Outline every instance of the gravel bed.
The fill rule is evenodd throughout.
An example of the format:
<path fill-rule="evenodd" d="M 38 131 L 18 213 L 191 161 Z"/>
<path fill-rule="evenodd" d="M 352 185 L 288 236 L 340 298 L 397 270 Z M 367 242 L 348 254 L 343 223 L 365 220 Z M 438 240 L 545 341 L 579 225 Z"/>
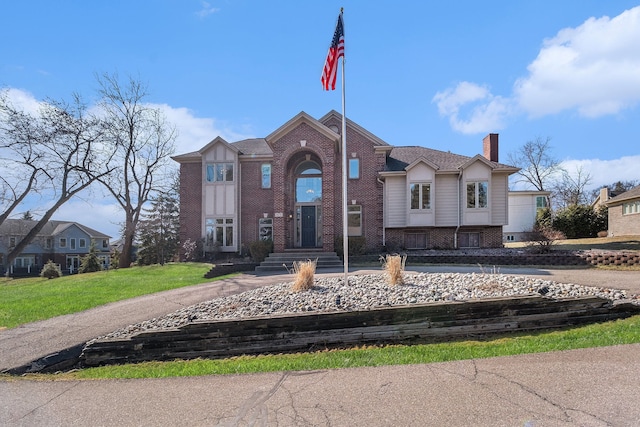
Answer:
<path fill-rule="evenodd" d="M 262 316 L 302 313 L 366 310 L 383 307 L 421 303 L 471 300 L 483 298 L 521 296 L 538 294 L 557 299 L 586 296 L 596 296 L 614 301 L 630 301 L 640 305 L 640 298 L 636 295 L 627 298 L 626 291 L 620 290 L 559 283 L 535 278 L 497 274 L 457 273 L 405 273 L 403 285 L 389 286 L 384 274 L 355 275 L 349 276 L 349 285 L 345 286 L 342 277 L 316 278 L 313 288 L 307 291 L 293 292 L 291 282 L 261 287 L 253 290 L 208 301 L 184 308 L 159 318 L 152 319 L 120 329 L 100 338 L 118 339 L 128 337 L 143 331 L 174 328 L 199 320 L 241 319 Z"/>

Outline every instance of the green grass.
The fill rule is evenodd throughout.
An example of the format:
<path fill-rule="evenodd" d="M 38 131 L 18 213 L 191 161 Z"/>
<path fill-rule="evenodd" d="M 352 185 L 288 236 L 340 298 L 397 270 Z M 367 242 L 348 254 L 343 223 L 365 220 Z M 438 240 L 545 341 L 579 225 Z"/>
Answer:
<path fill-rule="evenodd" d="M 399 345 L 342 350 L 331 350 L 308 353 L 250 356 L 237 357 L 217 360 L 199 359 L 186 361 L 156 362 L 91 368 L 64 374 L 44 376 L 48 378 L 72 379 L 141 378 L 151 378 L 231 374 L 284 371 L 306 371 L 311 370 L 429 363 L 484 358 L 625 344 L 640 343 L 640 315 L 625 319 L 564 330 L 531 334 L 513 334 L 492 339 L 477 341 L 461 341 L 446 343 L 415 345 Z"/>
<path fill-rule="evenodd" d="M 170 264 L 138 267 L 66 276 L 50 280 L 42 278 L 0 279 L 0 328 L 11 328 L 23 324 L 62 315 L 81 311 L 108 303 L 166 290 L 212 281 L 204 278 L 204 274 L 211 268 L 212 264 L 196 263 L 172 263 Z"/>
<path fill-rule="evenodd" d="M 640 236 L 621 236 L 617 237 L 590 238 L 576 239 L 558 240 L 553 246 L 553 250 L 588 250 L 592 249 L 617 251 L 618 250 L 640 250 Z M 505 244 L 505 247 L 512 248 L 526 247 L 526 242 L 512 242 Z"/>

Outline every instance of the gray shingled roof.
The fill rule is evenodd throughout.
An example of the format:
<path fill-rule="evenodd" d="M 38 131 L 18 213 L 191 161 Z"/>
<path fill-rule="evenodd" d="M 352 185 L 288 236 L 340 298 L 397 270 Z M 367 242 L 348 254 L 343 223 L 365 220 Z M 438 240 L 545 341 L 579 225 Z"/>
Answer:
<path fill-rule="evenodd" d="M 78 223 L 70 221 L 65 221 L 51 220 L 46 223 L 38 234 L 38 236 L 54 236 L 62 231 L 72 225 L 76 225 L 88 234 L 91 238 L 110 238 L 110 236 Z M 37 221 L 33 220 L 13 219 L 6 219 L 0 226 L 0 235 L 24 235 L 36 225 Z"/>
<path fill-rule="evenodd" d="M 610 204 L 636 198 L 640 198 L 640 184 L 639 186 L 633 187 L 633 188 L 610 199 L 606 202 L 607 205 Z"/>
<path fill-rule="evenodd" d="M 273 154 L 272 150 L 267 143 L 265 138 L 255 138 L 251 139 L 247 139 L 235 142 L 231 144 L 239 150 L 241 154 L 246 155 L 269 155 Z"/>
<path fill-rule="evenodd" d="M 391 151 L 389 157 L 388 156 L 385 171 L 404 171 L 407 166 L 420 158 L 424 158 L 438 166 L 441 171 L 452 170 L 456 170 L 473 158 L 465 156 L 418 146 L 408 146 L 406 147 L 394 147 Z M 490 162 L 496 170 L 503 169 L 514 169 L 513 167 L 496 162 Z"/>

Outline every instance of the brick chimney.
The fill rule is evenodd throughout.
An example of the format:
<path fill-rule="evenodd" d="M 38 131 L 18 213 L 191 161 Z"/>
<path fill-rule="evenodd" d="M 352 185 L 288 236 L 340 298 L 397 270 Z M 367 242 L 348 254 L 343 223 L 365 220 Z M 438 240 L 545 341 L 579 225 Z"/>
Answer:
<path fill-rule="evenodd" d="M 498 162 L 498 134 L 491 133 L 484 137 L 483 142 L 483 156 L 487 159 L 491 161 Z"/>

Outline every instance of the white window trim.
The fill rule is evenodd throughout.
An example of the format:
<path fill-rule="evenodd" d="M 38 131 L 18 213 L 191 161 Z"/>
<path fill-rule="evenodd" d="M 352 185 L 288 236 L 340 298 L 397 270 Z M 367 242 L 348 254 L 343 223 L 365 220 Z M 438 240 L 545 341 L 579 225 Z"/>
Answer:
<path fill-rule="evenodd" d="M 421 211 L 431 211 L 433 207 L 433 187 L 432 182 L 428 181 L 418 181 L 409 183 L 409 193 L 408 197 L 409 201 L 409 210 L 414 212 Z M 411 199 L 412 193 L 411 189 L 413 185 L 419 185 L 419 204 L 418 208 L 414 208 L 411 206 L 412 198 Z M 423 190 L 424 186 L 429 186 L 429 194 L 428 207 L 426 208 L 422 207 Z"/>
<path fill-rule="evenodd" d="M 488 209 L 490 205 L 489 182 L 488 180 L 471 180 L 466 182 L 465 193 L 466 205 L 465 203 L 466 209 L 475 210 L 484 210 Z M 481 183 L 486 183 L 486 206 L 479 206 L 479 188 Z M 474 184 L 474 206 L 470 208 L 469 203 L 467 189 L 470 184 Z"/>

